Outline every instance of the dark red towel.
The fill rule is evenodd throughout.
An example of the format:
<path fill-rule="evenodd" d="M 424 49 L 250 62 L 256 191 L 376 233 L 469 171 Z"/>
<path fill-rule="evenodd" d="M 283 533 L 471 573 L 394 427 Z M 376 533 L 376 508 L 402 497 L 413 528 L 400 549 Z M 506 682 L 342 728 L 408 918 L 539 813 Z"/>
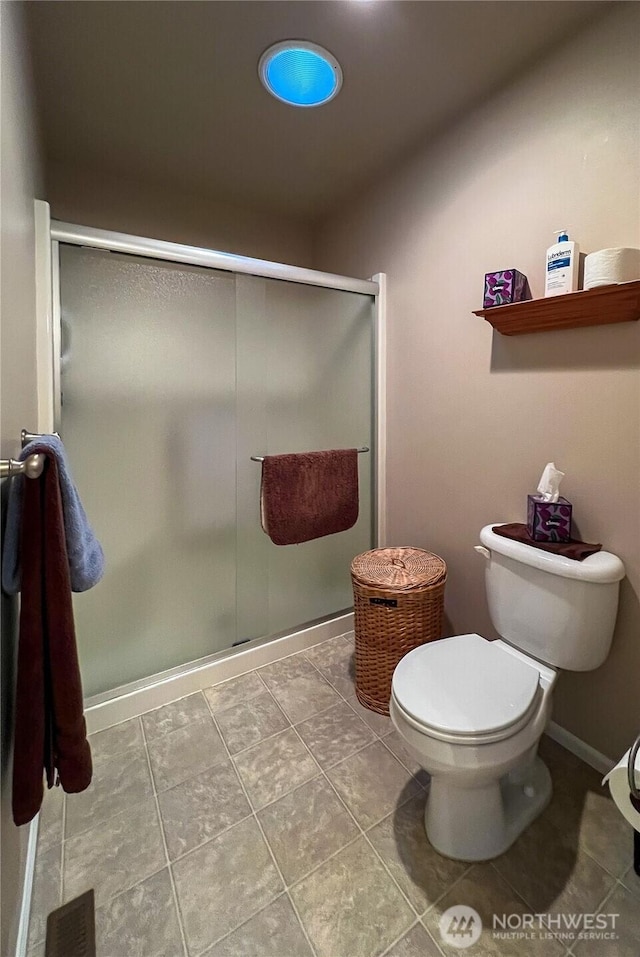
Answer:
<path fill-rule="evenodd" d="M 21 554 L 22 576 L 14 746 L 13 791 L 13 815 L 16 826 L 28 823 L 39 811 L 43 796 L 43 771 L 50 788 L 54 783 L 56 770 L 62 788 L 69 793 L 83 791 L 90 784 L 92 773 L 91 751 L 86 736 L 82 691 L 76 646 L 69 571 L 56 459 L 48 456 L 41 479 L 24 479 L 21 531 Z"/>
<path fill-rule="evenodd" d="M 528 532 L 526 525 L 521 523 L 510 523 L 491 528 L 495 533 L 524 543 L 540 549 L 572 559 L 580 561 L 602 549 L 602 544 L 592 544 L 573 539 L 567 542 L 542 542 L 533 540 Z"/>
<path fill-rule="evenodd" d="M 358 478 L 357 449 L 349 449 L 266 456 L 262 464 L 261 506 L 263 528 L 276 545 L 296 544 L 346 530 L 354 525 L 358 517 Z"/>

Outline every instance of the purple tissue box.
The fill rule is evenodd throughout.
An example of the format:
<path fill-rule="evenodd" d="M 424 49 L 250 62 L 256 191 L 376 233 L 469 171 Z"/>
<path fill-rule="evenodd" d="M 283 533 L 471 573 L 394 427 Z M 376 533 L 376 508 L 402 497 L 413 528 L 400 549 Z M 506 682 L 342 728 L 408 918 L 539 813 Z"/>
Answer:
<path fill-rule="evenodd" d="M 496 306 L 529 300 L 532 298 L 527 277 L 516 269 L 508 269 L 485 274 L 483 306 L 484 309 Z"/>
<path fill-rule="evenodd" d="M 544 542 L 568 542 L 571 538 L 572 510 L 571 502 L 560 496 L 557 502 L 546 502 L 538 495 L 527 495 L 527 531 L 533 540 Z"/>

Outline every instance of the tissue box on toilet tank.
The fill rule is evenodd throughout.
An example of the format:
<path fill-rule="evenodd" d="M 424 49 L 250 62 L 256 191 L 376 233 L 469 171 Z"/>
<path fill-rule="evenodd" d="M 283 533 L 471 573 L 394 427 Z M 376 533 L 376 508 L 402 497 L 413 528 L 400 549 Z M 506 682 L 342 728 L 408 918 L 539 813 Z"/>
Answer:
<path fill-rule="evenodd" d="M 532 299 L 527 277 L 516 269 L 508 269 L 485 274 L 483 305 L 484 309 L 506 304 L 529 300 Z"/>
<path fill-rule="evenodd" d="M 543 501 L 541 495 L 527 495 L 527 531 L 533 540 L 543 542 L 568 542 L 571 538 L 572 510 L 571 502 L 560 496 L 557 502 L 549 502 Z"/>

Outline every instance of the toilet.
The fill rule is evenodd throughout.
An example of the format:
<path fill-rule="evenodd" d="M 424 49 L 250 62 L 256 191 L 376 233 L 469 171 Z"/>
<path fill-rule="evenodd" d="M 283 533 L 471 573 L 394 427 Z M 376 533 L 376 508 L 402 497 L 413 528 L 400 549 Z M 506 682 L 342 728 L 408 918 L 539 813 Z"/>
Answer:
<path fill-rule="evenodd" d="M 501 638 L 492 642 L 476 634 L 466 634 L 425 643 L 403 657 L 393 673 L 390 716 L 410 753 L 432 777 L 425 813 L 426 833 L 433 848 L 444 856 L 469 862 L 492 859 L 505 851 L 544 808 L 552 796 L 549 772 L 537 754 L 538 744 L 550 717 L 553 691 L 559 670 L 588 671 L 601 666 L 609 652 L 617 613 L 619 584 L 626 571 L 619 557 L 602 550 L 580 562 L 497 535 L 490 524 L 481 530 L 478 550 L 486 560 L 485 583 L 491 620 Z"/>

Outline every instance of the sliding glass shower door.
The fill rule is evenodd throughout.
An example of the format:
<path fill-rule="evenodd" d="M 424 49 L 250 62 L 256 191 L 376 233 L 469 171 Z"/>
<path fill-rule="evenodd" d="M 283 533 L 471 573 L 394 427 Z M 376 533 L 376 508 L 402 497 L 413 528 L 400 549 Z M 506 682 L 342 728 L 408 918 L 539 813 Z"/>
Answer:
<path fill-rule="evenodd" d="M 371 296 L 70 245 L 59 246 L 62 329 L 61 388 L 61 432 L 87 513 L 104 547 L 108 568 L 100 586 L 75 598 L 76 623 L 86 694 L 94 694 L 227 649 L 238 642 L 297 628 L 314 619 L 336 613 L 352 604 L 349 571 L 350 558 L 372 545 L 371 453 L 359 456 L 360 516 L 352 530 L 296 546 L 275 547 L 261 529 L 259 501 L 261 467 L 250 456 L 328 448 L 373 446 L 373 300 Z"/>

